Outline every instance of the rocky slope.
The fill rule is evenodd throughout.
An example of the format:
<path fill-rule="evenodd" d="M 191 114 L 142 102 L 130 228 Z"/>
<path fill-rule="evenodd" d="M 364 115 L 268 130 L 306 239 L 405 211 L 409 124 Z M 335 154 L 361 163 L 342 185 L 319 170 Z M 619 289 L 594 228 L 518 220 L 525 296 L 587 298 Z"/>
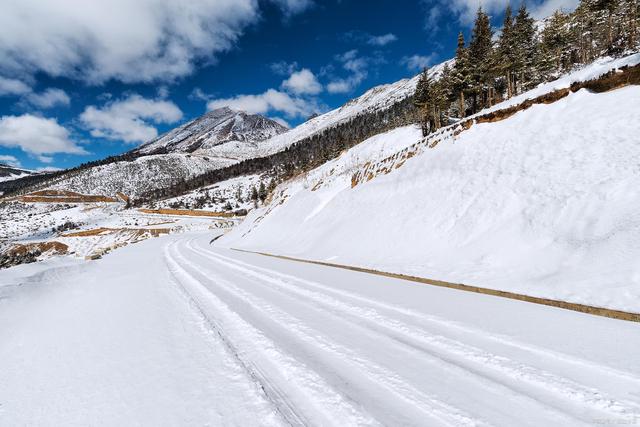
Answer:
<path fill-rule="evenodd" d="M 132 152 L 145 155 L 158 153 L 175 152 L 189 153 L 201 149 L 208 149 L 224 143 L 234 141 L 246 143 L 257 143 L 287 131 L 287 128 L 280 124 L 263 116 L 234 110 L 224 107 L 212 111 L 165 134 L 156 139 L 144 144 Z"/>

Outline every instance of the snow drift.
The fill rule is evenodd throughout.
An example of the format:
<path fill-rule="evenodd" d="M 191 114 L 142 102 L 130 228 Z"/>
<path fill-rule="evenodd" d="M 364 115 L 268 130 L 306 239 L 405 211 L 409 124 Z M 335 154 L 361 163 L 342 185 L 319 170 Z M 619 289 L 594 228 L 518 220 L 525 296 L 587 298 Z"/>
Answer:
<path fill-rule="evenodd" d="M 501 122 L 478 124 L 456 136 L 450 135 L 432 149 L 427 149 L 391 171 L 351 188 L 351 176 L 366 165 L 422 140 L 416 127 L 401 128 L 370 139 L 305 176 L 278 188 L 275 199 L 267 208 L 252 213 L 243 225 L 221 240 L 221 245 L 366 267 L 519 292 L 539 296 L 633 311 L 640 311 L 640 175 L 638 167 L 640 163 L 640 87 L 632 86 L 599 95 L 582 90 L 550 105 L 535 105 Z"/>

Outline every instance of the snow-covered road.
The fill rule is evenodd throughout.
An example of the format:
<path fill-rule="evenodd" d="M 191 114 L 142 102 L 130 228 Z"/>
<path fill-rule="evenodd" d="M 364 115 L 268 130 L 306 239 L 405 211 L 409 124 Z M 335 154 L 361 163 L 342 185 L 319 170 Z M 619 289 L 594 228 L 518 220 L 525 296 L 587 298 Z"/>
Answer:
<path fill-rule="evenodd" d="M 13 272 L 0 274 L 0 335 L 0 425 L 451 425 L 554 426 L 640 423 L 640 324 L 604 318 L 522 302 L 428 286 L 361 273 L 237 252 L 210 245 L 213 233 L 194 233 L 152 240 L 120 250 L 99 261 L 49 269 L 24 278 Z"/>

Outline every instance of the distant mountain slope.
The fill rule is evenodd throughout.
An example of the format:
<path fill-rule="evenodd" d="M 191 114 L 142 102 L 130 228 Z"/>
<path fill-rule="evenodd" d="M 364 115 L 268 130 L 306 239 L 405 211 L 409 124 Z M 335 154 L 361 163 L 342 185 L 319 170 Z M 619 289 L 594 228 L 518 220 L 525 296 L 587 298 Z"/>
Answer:
<path fill-rule="evenodd" d="M 270 120 L 258 115 L 250 115 L 225 108 L 215 110 L 148 143 L 135 150 L 135 153 L 146 154 L 161 150 L 166 146 L 168 151 L 176 151 L 187 152 L 200 151 L 210 156 L 242 160 L 269 155 L 283 150 L 297 142 L 350 120 L 359 115 L 383 110 L 414 95 L 419 76 L 408 79 L 404 79 L 393 83 L 377 86 L 368 90 L 360 96 L 349 101 L 342 106 L 311 119 L 289 130 Z M 437 77 L 446 63 L 452 65 L 452 60 L 430 68 L 429 73 L 431 77 Z M 242 129 L 247 138 L 233 137 L 235 129 Z M 270 125 L 274 123 L 285 131 L 274 132 Z M 235 127 L 227 132 L 232 115 L 237 122 L 233 121 Z M 211 126 L 212 132 L 202 132 L 201 127 Z M 263 140 L 254 137 L 269 133 L 273 133 Z M 259 129 L 252 132 L 252 125 Z M 265 130 L 261 130 L 259 124 L 263 124 Z"/>
<path fill-rule="evenodd" d="M 420 75 L 405 79 L 393 83 L 376 86 L 368 90 L 360 96 L 349 101 L 342 106 L 314 118 L 288 131 L 263 142 L 258 149 L 261 155 L 269 155 L 283 150 L 297 142 L 348 121 L 360 115 L 385 110 L 413 96 Z M 438 78 L 446 64 L 452 66 L 454 60 L 449 60 L 429 68 L 428 73 L 431 78 Z"/>
<path fill-rule="evenodd" d="M 249 114 L 243 111 L 237 111 L 224 107 L 209 112 L 198 118 L 172 130 L 156 139 L 144 144 L 132 152 L 140 154 L 148 154 L 172 152 L 192 152 L 199 149 L 211 148 L 227 142 L 234 141 L 246 143 L 255 143 L 285 132 L 287 128 L 271 119 L 255 114 Z"/>
<path fill-rule="evenodd" d="M 174 186 L 184 180 L 246 160 L 268 156 L 283 151 L 288 147 L 309 137 L 348 122 L 359 116 L 385 110 L 413 96 L 417 82 L 415 77 L 370 89 L 361 96 L 350 101 L 341 107 L 314 118 L 290 130 L 267 118 L 225 108 L 217 109 L 127 153 L 130 158 L 75 171 L 57 177 L 33 188 L 51 188 L 75 191 L 85 194 L 100 194 L 111 195 L 118 191 L 135 197 L 153 190 Z M 442 66 L 432 68 L 431 73 L 436 76 Z"/>
<path fill-rule="evenodd" d="M 127 195 L 135 197 L 141 193 L 154 189 L 159 189 L 178 184 L 183 181 L 209 171 L 233 164 L 233 160 L 206 157 L 198 154 L 174 153 L 167 154 L 143 156 L 131 161 L 122 161 L 98 166 L 67 175 L 49 182 L 45 188 L 76 191 L 85 194 L 115 195 L 116 192 L 121 192 Z"/>
<path fill-rule="evenodd" d="M 0 163 L 0 182 L 5 181 L 13 180 L 34 174 L 34 172 L 32 171 L 15 167 L 2 163 Z"/>

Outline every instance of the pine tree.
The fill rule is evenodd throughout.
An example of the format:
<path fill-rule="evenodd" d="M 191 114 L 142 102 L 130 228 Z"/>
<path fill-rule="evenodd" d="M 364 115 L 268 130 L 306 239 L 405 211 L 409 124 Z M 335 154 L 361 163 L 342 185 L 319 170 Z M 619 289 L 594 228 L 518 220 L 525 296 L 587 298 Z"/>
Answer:
<path fill-rule="evenodd" d="M 532 87 L 539 79 L 535 72 L 535 64 L 537 47 L 536 32 L 534 25 L 535 21 L 529 14 L 523 2 L 514 21 L 513 29 L 514 39 L 514 51 L 515 57 L 514 72 L 517 77 L 520 89 L 519 93 Z"/>
<path fill-rule="evenodd" d="M 468 51 L 465 45 L 464 35 L 460 32 L 458 36 L 458 42 L 457 46 L 455 64 L 451 72 L 450 79 L 450 83 L 452 94 L 456 99 L 458 104 L 458 117 L 463 119 L 466 115 L 465 93 L 470 89 L 470 71 L 469 66 Z"/>
<path fill-rule="evenodd" d="M 450 99 L 452 98 L 450 80 L 451 82 L 451 69 L 448 64 L 445 64 L 439 77 L 432 86 L 431 96 L 432 100 L 432 106 L 431 111 L 435 125 L 435 130 L 447 125 L 448 123 L 448 111 L 450 108 Z"/>
<path fill-rule="evenodd" d="M 267 197 L 267 191 L 263 181 L 261 181 L 260 184 L 258 192 L 258 197 L 260 200 L 263 204 Z"/>
<path fill-rule="evenodd" d="M 507 90 L 507 98 L 514 96 L 513 72 L 515 64 L 514 45 L 514 36 L 512 12 L 511 6 L 507 5 L 504 18 L 502 31 L 500 35 L 497 48 L 495 52 L 496 56 L 494 60 L 495 70 L 496 75 L 504 76 Z"/>
<path fill-rule="evenodd" d="M 638 29 L 640 25 L 640 2 L 637 0 L 625 0 L 623 3 L 623 12 L 626 22 L 624 26 L 627 34 L 627 43 L 626 45 L 627 49 L 634 50 L 640 48 L 640 37 L 638 37 Z"/>
<path fill-rule="evenodd" d="M 430 90 L 431 82 L 426 67 L 422 72 L 417 84 L 413 102 L 417 108 L 419 113 L 419 118 L 421 125 L 423 136 L 425 136 L 434 128 L 431 126 L 430 109 L 431 100 L 430 95 Z"/>
<path fill-rule="evenodd" d="M 469 58 L 471 73 L 471 80 L 472 108 L 474 113 L 478 111 L 479 104 L 478 98 L 486 98 L 492 59 L 492 38 L 493 34 L 488 15 L 484 13 L 481 7 L 478 10 L 473 30 L 472 38 L 469 47 Z M 484 106 L 486 102 L 483 101 L 479 103 Z"/>
<path fill-rule="evenodd" d="M 594 12 L 601 14 L 601 16 L 605 16 L 605 20 L 598 20 L 601 22 L 600 29 L 600 33 L 604 43 L 600 42 L 604 52 L 611 52 L 614 46 L 613 39 L 613 16 L 618 4 L 618 0 L 595 0 L 592 4 L 592 8 Z"/>
<path fill-rule="evenodd" d="M 257 201 L 259 197 L 258 191 L 255 186 L 252 186 L 251 192 L 251 196 L 250 196 L 252 201 L 257 202 Z"/>
<path fill-rule="evenodd" d="M 569 67 L 572 42 L 568 16 L 557 10 L 547 21 L 540 37 L 540 42 L 536 58 L 536 68 L 543 79 L 547 79 L 558 74 Z"/>
<path fill-rule="evenodd" d="M 269 193 L 273 192 L 275 189 L 277 185 L 277 184 L 274 178 L 273 177 L 270 181 L 269 185 L 267 189 Z"/>

